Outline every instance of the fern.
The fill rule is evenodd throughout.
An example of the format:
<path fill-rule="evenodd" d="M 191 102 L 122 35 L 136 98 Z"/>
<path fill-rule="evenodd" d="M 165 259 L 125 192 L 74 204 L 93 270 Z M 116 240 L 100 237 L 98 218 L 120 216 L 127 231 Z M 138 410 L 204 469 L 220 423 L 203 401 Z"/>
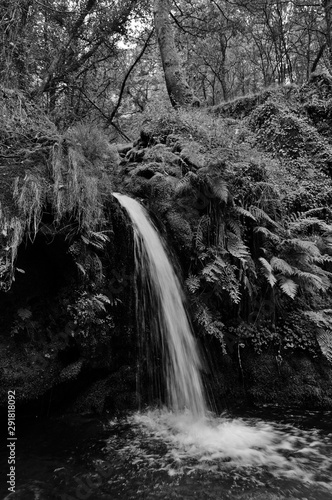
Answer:
<path fill-rule="evenodd" d="M 212 192 L 217 199 L 222 202 L 226 204 L 228 202 L 229 196 L 229 192 L 228 187 L 224 180 L 222 178 L 218 178 L 214 177 L 216 178 L 211 179 L 210 184 L 212 180 L 211 188 Z"/>
<path fill-rule="evenodd" d="M 330 263 L 332 262 L 332 256 L 328 255 L 329 254 L 325 254 L 323 255 L 322 255 L 313 259 L 313 263 L 314 262 L 321 264 Z"/>
<path fill-rule="evenodd" d="M 302 240 L 298 238 L 291 238 L 284 241 L 284 245 L 286 245 L 292 247 L 293 249 L 302 251 L 306 256 L 306 257 L 311 259 L 316 258 L 321 256 L 320 250 L 318 248 L 312 241 L 306 240 Z"/>
<path fill-rule="evenodd" d="M 322 328 L 328 329 L 332 329 L 332 310 L 330 309 L 322 309 L 324 310 L 314 311 L 303 311 L 302 314 L 306 316 L 306 318 L 310 319 L 317 327 Z"/>
<path fill-rule="evenodd" d="M 206 233 L 211 224 L 211 221 L 209 215 L 205 215 L 200 218 L 196 231 L 195 240 L 196 248 L 200 251 L 204 251 L 206 247 L 205 243 L 205 239 Z"/>
<path fill-rule="evenodd" d="M 191 171 L 185 174 L 185 176 L 179 180 L 177 185 L 175 189 L 175 194 L 178 195 L 186 194 L 191 193 L 194 185 L 197 184 L 198 178 L 196 174 Z"/>
<path fill-rule="evenodd" d="M 230 219 L 227 223 L 230 229 L 237 237 L 241 239 L 243 229 L 241 225 L 236 220 L 232 219 Z"/>
<path fill-rule="evenodd" d="M 288 228 L 295 232 L 306 232 L 310 229 L 318 230 L 324 232 L 332 232 L 332 226 L 323 221 L 319 219 L 314 217 L 308 218 L 300 218 L 295 221 L 288 223 Z"/>
<path fill-rule="evenodd" d="M 204 329 L 206 333 L 215 337 L 221 342 L 224 353 L 226 353 L 226 347 L 222 330 L 224 326 L 222 322 L 213 320 L 213 316 L 207 306 L 199 304 L 195 315 L 195 319 L 200 326 Z"/>
<path fill-rule="evenodd" d="M 273 271 L 272 267 L 268 261 L 265 258 L 261 257 L 259 259 L 262 265 L 262 270 L 264 275 L 266 279 L 272 288 L 276 284 L 277 280 L 273 273 Z"/>
<path fill-rule="evenodd" d="M 233 208 L 235 209 L 234 210 L 238 215 L 243 216 L 249 218 L 254 221 L 256 222 L 257 220 L 253 214 L 248 210 L 244 209 L 243 207 L 237 206 Z"/>
<path fill-rule="evenodd" d="M 278 283 L 282 291 L 288 296 L 292 299 L 294 299 L 297 293 L 298 287 L 298 285 L 291 279 L 286 278 L 283 276 L 281 276 L 278 281 Z"/>
<path fill-rule="evenodd" d="M 244 262 L 246 261 L 246 260 L 249 256 L 250 255 L 247 247 L 243 242 L 241 238 L 235 234 L 231 232 L 227 232 L 227 249 L 230 254 L 234 257 L 235 257 Z"/>
<path fill-rule="evenodd" d="M 332 363 L 332 329 L 328 330 L 322 330 L 318 333 L 316 337 L 321 350 L 323 354 L 330 363 Z"/>
<path fill-rule="evenodd" d="M 194 275 L 190 275 L 186 280 L 186 285 L 190 293 L 194 294 L 195 293 L 199 290 L 200 286 L 200 279 L 199 277 Z"/>
<path fill-rule="evenodd" d="M 308 285 L 314 289 L 320 291 L 326 291 L 327 288 L 326 284 L 322 278 L 312 273 L 308 272 L 301 271 L 298 269 L 296 269 L 294 274 L 295 274 L 301 285 L 302 284 L 305 288 L 307 284 Z"/>
<path fill-rule="evenodd" d="M 255 219 L 258 223 L 263 221 L 266 222 L 275 227 L 278 227 L 278 224 L 262 209 L 256 206 L 251 205 L 249 209 Z"/>
<path fill-rule="evenodd" d="M 225 261 L 219 257 L 215 257 L 217 258 L 211 263 L 204 267 L 205 268 L 201 271 L 207 282 L 214 283 L 217 281 L 222 277 L 224 273 L 224 269 L 227 265 Z"/>
<path fill-rule="evenodd" d="M 279 271 L 284 274 L 290 276 L 294 274 L 294 270 L 292 266 L 289 264 L 283 259 L 276 257 L 272 257 L 271 262 L 270 260 L 271 268 L 275 271 Z"/>
<path fill-rule="evenodd" d="M 222 299 L 225 292 L 228 294 L 232 302 L 239 303 L 241 299 L 240 286 L 239 280 L 236 277 L 234 271 L 236 268 L 228 263 L 219 256 L 216 256 L 214 261 L 205 266 L 202 271 L 202 275 L 207 283 L 213 285 L 213 291 L 214 295 Z"/>

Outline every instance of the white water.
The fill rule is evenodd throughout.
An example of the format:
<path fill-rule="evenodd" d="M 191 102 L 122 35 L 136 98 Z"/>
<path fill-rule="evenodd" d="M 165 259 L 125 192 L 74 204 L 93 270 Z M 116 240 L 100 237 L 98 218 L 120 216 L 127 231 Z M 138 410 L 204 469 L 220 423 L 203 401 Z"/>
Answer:
<path fill-rule="evenodd" d="M 146 284 L 142 291 L 142 296 L 138 298 L 139 307 L 147 308 L 145 293 L 151 294 L 150 304 L 156 303 L 158 307 L 152 313 L 153 321 L 151 326 L 153 330 L 152 335 L 161 339 L 164 357 L 164 363 L 167 382 L 168 401 L 171 408 L 176 411 L 186 409 L 190 410 L 195 416 L 203 416 L 206 412 L 205 404 L 200 373 L 200 362 L 194 338 L 191 331 L 183 301 L 183 296 L 180 284 L 168 256 L 164 245 L 145 209 L 135 200 L 125 195 L 112 193 L 126 210 L 133 224 L 135 249 L 135 261 L 136 271 L 140 278 Z"/>
<path fill-rule="evenodd" d="M 291 425 L 279 424 L 275 422 L 265 422 L 259 419 L 250 419 L 232 418 L 226 415 L 220 417 L 208 416 L 202 419 L 193 418 L 189 413 L 175 414 L 166 410 L 153 410 L 142 414 L 138 413 L 129 418 L 133 426 L 144 433 L 137 441 L 133 440 L 131 452 L 144 462 L 144 448 L 139 444 L 146 441 L 164 443 L 168 450 L 159 455 L 154 455 L 154 467 L 160 470 L 166 470 L 170 476 L 195 474 L 199 471 L 227 478 L 231 480 L 238 476 L 243 478 L 248 474 L 255 480 L 266 473 L 274 476 L 277 480 L 292 481 L 292 486 L 301 485 L 310 488 L 314 487 L 330 492 L 316 498 L 327 499 L 332 492 L 332 460 L 331 456 L 332 448 L 331 434 L 327 435 L 315 430 L 306 431 Z"/>

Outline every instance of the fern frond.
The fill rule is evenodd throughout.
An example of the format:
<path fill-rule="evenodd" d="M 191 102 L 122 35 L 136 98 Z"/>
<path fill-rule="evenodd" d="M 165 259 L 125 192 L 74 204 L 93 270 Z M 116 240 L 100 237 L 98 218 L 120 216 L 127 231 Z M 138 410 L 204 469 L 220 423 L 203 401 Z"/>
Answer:
<path fill-rule="evenodd" d="M 207 306 L 200 304 L 195 315 L 195 318 L 198 324 L 203 327 L 206 333 L 215 337 L 222 343 L 223 349 L 226 353 L 226 348 L 223 334 L 222 330 L 224 326 L 220 321 L 215 321 L 210 311 Z"/>
<path fill-rule="evenodd" d="M 293 299 L 295 298 L 297 292 L 298 286 L 292 279 L 287 278 L 283 276 L 281 276 L 278 281 L 280 287 L 283 292 L 288 296 Z"/>
<path fill-rule="evenodd" d="M 186 285 L 190 293 L 194 294 L 200 287 L 200 279 L 199 277 L 194 275 L 190 275 L 186 280 Z"/>
<path fill-rule="evenodd" d="M 186 194 L 191 191 L 196 180 L 197 183 L 197 176 L 194 172 L 190 171 L 185 176 L 179 180 L 174 192 L 175 192 L 176 195 Z"/>
<path fill-rule="evenodd" d="M 299 250 L 306 254 L 307 254 L 308 257 L 316 258 L 321 256 L 321 253 L 317 246 L 312 241 L 299 239 L 300 238 L 292 238 L 290 239 L 284 240 L 283 245 L 285 246 L 289 246 L 297 250 Z"/>
<path fill-rule="evenodd" d="M 283 259 L 276 257 L 272 257 L 271 261 L 270 262 L 271 266 L 274 271 L 279 271 L 284 274 L 290 276 L 294 274 L 294 272 L 293 267 L 289 264 Z"/>
<path fill-rule="evenodd" d="M 328 330 L 324 330 L 322 329 L 317 335 L 316 337 L 321 350 L 323 354 L 330 363 L 332 363 L 332 329 Z"/>
<path fill-rule="evenodd" d="M 249 257 L 250 253 L 249 254 L 248 248 L 243 242 L 241 238 L 240 238 L 235 234 L 231 232 L 227 232 L 227 249 L 228 251 L 232 256 L 244 261 Z"/>
<path fill-rule="evenodd" d="M 244 209 L 245 208 L 238 206 L 236 206 L 235 205 L 234 210 L 238 215 L 246 217 L 251 219 L 255 221 L 257 221 L 254 215 L 248 210 Z"/>
<path fill-rule="evenodd" d="M 236 221 L 236 220 L 232 219 L 228 221 L 228 225 L 232 232 L 239 238 L 241 238 L 241 234 L 242 232 L 240 224 Z"/>
<path fill-rule="evenodd" d="M 313 263 L 314 262 L 321 264 L 328 263 L 332 262 L 332 256 L 328 255 L 329 254 L 325 254 L 323 255 L 322 255 L 313 259 Z"/>
<path fill-rule="evenodd" d="M 273 226 L 278 228 L 278 224 L 262 209 L 256 206 L 252 205 L 253 206 L 250 206 L 249 210 L 258 222 L 262 222 L 263 221 L 267 222 Z"/>
<path fill-rule="evenodd" d="M 310 319 L 317 327 L 322 328 L 328 329 L 332 329 L 332 310 L 330 309 L 322 309 L 324 310 L 312 311 L 302 311 L 302 314 L 306 316 L 306 318 Z"/>
<path fill-rule="evenodd" d="M 204 267 L 202 271 L 203 276 L 205 277 L 206 281 L 213 283 L 219 280 L 220 280 L 223 275 L 223 270 L 227 264 L 225 261 L 218 256 L 213 262 Z"/>
<path fill-rule="evenodd" d="M 209 227 L 211 223 L 211 218 L 207 215 L 203 215 L 200 219 L 196 230 L 195 241 L 196 248 L 200 251 L 204 250 L 206 246 L 204 242 L 205 236 L 206 236 L 206 232 Z"/>
<path fill-rule="evenodd" d="M 315 274 L 308 272 L 300 271 L 299 269 L 295 269 L 294 275 L 295 274 L 297 278 L 297 279 L 305 285 L 309 285 L 313 287 L 315 289 L 321 291 L 326 291 L 327 287 L 326 284 L 323 279 Z"/>
<path fill-rule="evenodd" d="M 273 270 L 270 264 L 265 258 L 261 257 L 259 259 L 262 265 L 262 270 L 264 275 L 271 287 L 273 287 L 277 281 L 277 280 L 273 273 Z"/>
<path fill-rule="evenodd" d="M 217 199 L 222 202 L 226 204 L 228 202 L 229 196 L 229 192 L 228 187 L 225 181 L 221 178 L 216 179 L 216 177 L 213 181 L 212 188 L 212 192 Z"/>
<path fill-rule="evenodd" d="M 288 223 L 288 228 L 295 232 L 304 232 L 312 228 L 324 232 L 332 232 L 332 226 L 321 220 L 315 217 L 310 217 L 306 218 L 300 218 L 297 220 Z"/>

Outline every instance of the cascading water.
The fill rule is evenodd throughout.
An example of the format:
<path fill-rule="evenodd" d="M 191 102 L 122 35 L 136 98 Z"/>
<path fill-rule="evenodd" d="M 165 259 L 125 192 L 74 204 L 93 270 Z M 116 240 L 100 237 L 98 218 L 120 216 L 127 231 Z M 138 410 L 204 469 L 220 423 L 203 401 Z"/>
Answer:
<path fill-rule="evenodd" d="M 150 303 L 156 302 L 158 306 L 152 314 L 152 328 L 158 330 L 151 333 L 155 336 L 160 337 L 164 355 L 168 397 L 170 407 L 174 410 L 188 409 L 196 416 L 203 416 L 206 412 L 200 372 L 200 361 L 185 309 L 181 287 L 165 248 L 153 224 L 144 208 L 135 200 L 125 195 L 115 193 L 113 194 L 126 210 L 132 222 L 134 231 L 135 257 L 135 268 L 140 277 L 145 283 L 144 290 L 152 295 Z M 140 307 L 144 307 L 145 296 L 139 298 Z"/>
<path fill-rule="evenodd" d="M 136 279 L 145 285 L 139 299 L 142 315 L 150 315 L 151 334 L 160 340 L 163 351 L 170 410 L 165 409 L 149 411 L 129 416 L 125 422 L 131 427 L 127 438 L 122 430 L 112 433 L 106 448 L 109 458 L 117 454 L 117 461 L 120 465 L 119 478 L 127 478 L 121 467 L 133 466 L 136 471 L 126 470 L 128 476 L 143 476 L 133 495 L 125 480 L 116 489 L 126 498 L 162 499 L 170 497 L 174 490 L 179 491 L 175 498 L 207 498 L 206 491 L 210 499 L 233 498 L 253 500 L 252 491 L 260 499 L 286 498 L 278 496 L 280 492 L 287 492 L 287 498 L 299 499 L 331 500 L 332 494 L 331 469 L 332 435 L 315 428 L 307 431 L 285 423 L 267 422 L 255 418 L 235 419 L 225 414 L 219 417 L 206 411 L 200 373 L 200 361 L 185 310 L 181 288 L 162 241 L 144 208 L 135 200 L 125 195 L 113 194 L 126 210 L 133 224 L 135 245 Z M 169 476 L 156 489 L 154 476 L 163 473 Z M 152 474 L 153 489 L 149 483 L 144 487 L 148 474 Z M 178 477 L 186 476 L 184 489 Z M 114 420 L 110 425 L 117 429 L 119 422 Z M 144 301 L 146 292 L 150 297 L 148 302 Z"/>
<path fill-rule="evenodd" d="M 218 417 L 206 412 L 200 374 L 200 362 L 185 311 L 180 285 L 160 238 L 143 207 L 131 198 L 116 193 L 116 197 L 128 213 L 134 227 L 137 279 L 143 282 L 151 297 L 152 335 L 160 338 L 165 355 L 165 368 L 171 409 L 188 411 L 152 410 L 133 414 L 101 424 L 99 415 L 97 421 L 74 419 L 69 426 L 67 419 L 33 423 L 33 428 L 27 440 L 20 435 L 20 452 L 17 457 L 17 490 L 13 495 L 0 485 L 0 497 L 6 499 L 27 499 L 122 498 L 128 500 L 202 499 L 219 500 L 305 500 L 332 500 L 332 412 L 303 412 L 296 414 L 280 409 L 271 414 L 263 412 L 258 419 L 250 413 L 244 418 L 234 418 L 226 413 Z M 0 471 L 7 467 L 8 453 L 7 449 L 0 454 Z M 141 297 L 142 315 L 150 313 L 143 291 Z"/>

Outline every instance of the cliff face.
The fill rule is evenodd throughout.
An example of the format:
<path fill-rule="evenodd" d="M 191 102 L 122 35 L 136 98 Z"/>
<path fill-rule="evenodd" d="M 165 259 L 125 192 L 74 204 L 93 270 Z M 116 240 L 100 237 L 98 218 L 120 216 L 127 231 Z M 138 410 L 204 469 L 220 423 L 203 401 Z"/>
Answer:
<path fill-rule="evenodd" d="M 162 109 L 147 113 L 135 145 L 111 146 L 104 135 L 93 127 L 79 125 L 61 135 L 44 115 L 18 92 L 1 89 L 0 178 L 0 345 L 1 404 L 5 402 L 8 388 L 16 389 L 18 402 L 41 401 L 54 407 L 62 401 L 80 411 L 135 407 L 137 342 L 134 313 L 132 235 L 125 216 L 111 195 L 111 191 L 121 191 L 137 197 L 152 213 L 158 228 L 174 250 L 174 262 L 184 282 L 193 324 L 211 369 L 204 374 L 206 383 L 220 407 L 238 402 L 294 404 L 332 408 L 330 288 L 332 226 L 330 205 L 332 200 L 331 168 L 332 82 L 328 75 L 314 75 L 306 86 L 273 89 L 213 108 L 190 111 Z"/>

